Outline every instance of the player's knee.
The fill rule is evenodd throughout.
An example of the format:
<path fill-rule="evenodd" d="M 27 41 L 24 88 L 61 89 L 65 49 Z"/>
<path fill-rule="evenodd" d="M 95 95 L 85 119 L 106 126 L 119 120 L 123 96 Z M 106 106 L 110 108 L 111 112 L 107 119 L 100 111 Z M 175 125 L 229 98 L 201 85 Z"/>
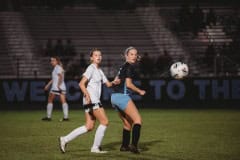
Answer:
<path fill-rule="evenodd" d="M 53 103 L 53 98 L 48 98 L 48 103 Z"/>
<path fill-rule="evenodd" d="M 65 98 L 61 98 L 61 102 L 62 104 L 67 103 Z"/>
<path fill-rule="evenodd" d="M 88 131 L 92 131 L 94 128 L 94 124 L 86 124 L 85 127 L 86 127 Z"/>
<path fill-rule="evenodd" d="M 142 120 L 140 116 L 138 117 L 136 117 L 133 121 L 134 124 L 140 124 L 141 125 L 142 124 Z"/>
<path fill-rule="evenodd" d="M 64 100 L 62 100 L 61 103 L 63 104 L 68 103 Z"/>
<path fill-rule="evenodd" d="M 124 125 L 123 128 L 127 130 L 131 130 L 132 126 L 128 125 Z"/>
<path fill-rule="evenodd" d="M 133 123 L 125 122 L 124 121 L 123 126 L 124 128 L 128 130 L 131 130 L 132 124 Z"/>
<path fill-rule="evenodd" d="M 105 120 L 101 120 L 100 123 L 101 124 L 105 126 L 108 126 L 109 122 L 108 119 L 103 119 Z"/>

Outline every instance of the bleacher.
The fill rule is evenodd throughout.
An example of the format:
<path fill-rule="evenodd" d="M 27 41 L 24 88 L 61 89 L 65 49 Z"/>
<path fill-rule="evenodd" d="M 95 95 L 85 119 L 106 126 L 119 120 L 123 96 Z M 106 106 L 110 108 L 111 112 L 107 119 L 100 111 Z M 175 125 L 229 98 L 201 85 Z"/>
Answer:
<path fill-rule="evenodd" d="M 17 72 L 16 67 L 17 63 L 14 63 L 14 57 L 12 57 L 9 53 L 8 43 L 6 42 L 7 36 L 5 30 L 4 32 L 5 25 L 4 27 L 3 17 L 5 17 L 5 13 L 4 12 L 0 12 L 0 17 L 1 21 L 0 26 L 0 59 L 0 67 L 1 65 L 0 73 L 0 77 L 3 78 L 16 78 Z"/>
<path fill-rule="evenodd" d="M 80 53 L 84 53 L 88 59 L 88 54 L 91 49 L 95 47 L 101 49 L 103 53 L 103 69 L 106 70 L 107 60 L 109 58 L 114 66 L 119 66 L 123 62 L 122 58 L 122 54 L 125 48 L 129 46 L 135 46 L 141 53 L 146 52 L 150 54 L 156 54 L 156 48 L 137 15 L 133 12 L 130 13 L 124 10 L 118 11 L 104 11 L 92 6 L 87 7 L 65 8 L 64 10 L 58 11 L 45 10 L 39 11 L 29 9 L 24 11 L 24 14 L 33 37 L 39 47 L 43 46 L 49 38 L 53 40 L 61 39 L 64 41 L 70 38 L 76 49 L 77 55 L 71 58 L 73 60 L 79 57 Z M 113 76 L 117 73 L 109 73 L 109 76 Z"/>
<path fill-rule="evenodd" d="M 23 15 L 21 12 L 0 12 L 1 26 L 1 34 L 3 34 L 3 42 L 2 44 L 6 52 L 3 53 L 3 57 L 1 59 L 2 63 L 1 64 L 1 68 L 5 68 L 7 72 L 0 77 L 7 78 L 36 78 L 37 74 L 40 75 L 46 72 L 42 72 L 44 67 L 45 66 L 41 67 L 41 59 L 37 53 L 34 42 L 29 31 Z"/>
<path fill-rule="evenodd" d="M 191 61 L 195 62 L 196 73 L 198 73 L 198 76 L 218 76 L 216 72 L 221 71 L 223 77 L 225 73 L 229 74 L 234 67 L 235 69 L 234 74 L 239 74 L 239 62 L 235 61 L 235 57 L 231 57 L 231 55 L 219 55 L 221 48 L 224 44 L 229 44 L 233 42 L 233 38 L 225 32 L 224 26 L 221 22 L 222 17 L 229 16 L 233 15 L 234 11 L 232 6 L 212 6 L 206 3 L 200 5 L 200 7 L 206 15 L 210 8 L 213 8 L 216 14 L 217 18 L 217 23 L 211 26 L 207 26 L 198 32 L 196 37 L 191 31 L 185 31 L 177 30 L 177 34 L 179 39 L 188 51 L 190 53 Z M 179 22 L 179 15 L 180 5 L 176 6 L 177 5 L 172 5 L 168 6 L 164 6 L 158 7 L 159 13 L 164 20 L 166 20 L 166 24 L 169 29 L 176 30 L 178 26 L 176 26 Z M 209 44 L 213 43 L 215 47 L 217 56 L 222 56 L 221 58 L 222 64 L 221 68 L 215 64 L 218 57 L 216 57 L 213 60 L 210 54 L 209 57 L 206 57 L 205 52 Z M 209 65 L 203 61 L 208 58 L 212 59 L 212 65 Z M 192 10 L 195 6 L 191 6 Z M 227 63 L 228 65 L 223 66 Z M 238 73 L 235 72 L 238 70 Z"/>
<path fill-rule="evenodd" d="M 171 4 L 160 6 L 139 6 L 135 11 L 121 10 L 102 10 L 93 5 L 69 7 L 59 10 L 53 10 L 46 8 L 41 9 L 32 7 L 24 7 L 21 12 L 1 12 L 0 15 L 1 24 L 0 29 L 1 40 L 0 49 L 0 66 L 5 69 L 0 71 L 1 78 L 9 78 L 13 77 L 26 78 L 50 78 L 51 67 L 49 63 L 49 57 L 45 55 L 44 48 L 48 39 L 52 39 L 55 46 L 57 39 L 62 39 L 65 45 L 66 39 L 71 39 L 77 54 L 73 56 L 61 55 L 71 60 L 65 66 L 67 71 L 71 69 L 71 65 L 79 62 L 80 54 L 84 54 L 87 60 L 90 49 L 95 47 L 100 48 L 103 53 L 103 62 L 102 69 L 106 72 L 108 77 L 112 77 L 116 74 L 116 70 L 123 61 L 122 54 L 124 49 L 130 46 L 134 46 L 139 49 L 141 56 L 146 51 L 155 60 L 166 49 L 174 61 L 182 60 L 190 66 L 190 76 L 215 76 L 214 70 L 200 61 L 204 57 L 204 53 L 209 43 L 213 41 L 220 46 L 225 43 L 232 42 L 232 38 L 225 32 L 221 23 L 211 27 L 207 27 L 198 33 L 197 37 L 193 37 L 191 32 L 187 31 L 182 31 L 177 33 L 170 29 L 172 24 L 177 22 L 179 6 Z M 228 7 L 214 7 L 218 16 L 220 16 L 232 14 L 232 9 Z M 208 9 L 208 5 L 203 5 L 204 13 Z M 109 69 L 110 62 L 113 69 Z"/>

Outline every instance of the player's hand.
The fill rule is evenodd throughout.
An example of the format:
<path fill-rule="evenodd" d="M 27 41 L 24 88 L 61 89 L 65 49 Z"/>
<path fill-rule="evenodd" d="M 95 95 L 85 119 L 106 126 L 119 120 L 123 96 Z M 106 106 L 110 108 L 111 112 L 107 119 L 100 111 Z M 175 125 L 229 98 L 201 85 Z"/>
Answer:
<path fill-rule="evenodd" d="M 121 80 L 119 78 L 115 78 L 114 81 L 111 82 L 115 85 L 116 85 L 120 84 Z"/>
<path fill-rule="evenodd" d="M 48 90 L 48 86 L 46 85 L 44 88 L 45 92 L 46 91 Z"/>
<path fill-rule="evenodd" d="M 84 95 L 86 103 L 86 104 L 90 104 L 91 102 L 90 96 L 87 94 Z"/>
<path fill-rule="evenodd" d="M 143 96 L 144 94 L 145 96 L 146 92 L 145 90 L 140 90 L 139 93 L 139 95 Z"/>
<path fill-rule="evenodd" d="M 58 89 L 60 93 L 61 94 L 62 94 L 62 90 L 58 85 Z"/>

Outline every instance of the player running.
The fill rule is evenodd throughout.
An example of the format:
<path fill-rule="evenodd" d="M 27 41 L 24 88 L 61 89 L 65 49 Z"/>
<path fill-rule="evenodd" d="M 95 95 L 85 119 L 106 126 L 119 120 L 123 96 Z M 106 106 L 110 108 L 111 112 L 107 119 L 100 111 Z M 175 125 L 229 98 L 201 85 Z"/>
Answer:
<path fill-rule="evenodd" d="M 79 84 L 80 88 L 83 93 L 83 104 L 85 111 L 85 125 L 79 127 L 75 129 L 67 135 L 59 138 L 60 145 L 60 149 L 64 154 L 65 152 L 65 148 L 67 143 L 68 143 L 77 137 L 83 134 L 92 130 L 93 130 L 96 120 L 98 120 L 100 124 L 99 125 L 96 131 L 95 135 L 94 142 L 91 148 L 91 152 L 96 153 L 106 153 L 106 151 L 102 151 L 100 146 L 104 136 L 106 128 L 107 128 L 108 124 L 108 119 L 107 117 L 100 101 L 101 92 L 102 84 L 104 84 L 108 87 L 110 87 L 114 85 L 119 83 L 118 80 L 115 80 L 111 82 L 110 83 L 103 72 L 100 67 L 100 64 L 102 60 L 102 54 L 100 50 L 98 49 L 93 49 L 90 53 L 90 57 L 91 63 L 83 74 L 83 76 Z"/>

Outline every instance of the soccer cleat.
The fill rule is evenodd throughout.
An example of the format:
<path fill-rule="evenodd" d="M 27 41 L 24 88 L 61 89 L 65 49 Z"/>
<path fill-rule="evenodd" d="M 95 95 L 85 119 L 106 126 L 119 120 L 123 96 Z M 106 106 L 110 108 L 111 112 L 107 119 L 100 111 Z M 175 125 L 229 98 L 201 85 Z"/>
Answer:
<path fill-rule="evenodd" d="M 139 154 L 140 152 L 137 147 L 133 145 L 129 145 L 129 149 L 132 153 Z"/>
<path fill-rule="evenodd" d="M 121 146 L 120 149 L 121 152 L 125 152 L 130 151 L 130 150 L 129 146 Z"/>
<path fill-rule="evenodd" d="M 42 121 L 51 121 L 51 118 L 45 117 L 44 118 L 43 116 Z"/>
<path fill-rule="evenodd" d="M 63 118 L 58 121 L 62 122 L 65 121 L 69 121 L 69 118 Z"/>
<path fill-rule="evenodd" d="M 66 153 L 65 152 L 66 143 L 63 137 L 59 137 L 59 147 L 62 153 Z"/>
<path fill-rule="evenodd" d="M 99 154 L 107 153 L 107 151 L 103 151 L 98 148 L 91 148 L 91 152 L 94 153 L 101 153 Z"/>

